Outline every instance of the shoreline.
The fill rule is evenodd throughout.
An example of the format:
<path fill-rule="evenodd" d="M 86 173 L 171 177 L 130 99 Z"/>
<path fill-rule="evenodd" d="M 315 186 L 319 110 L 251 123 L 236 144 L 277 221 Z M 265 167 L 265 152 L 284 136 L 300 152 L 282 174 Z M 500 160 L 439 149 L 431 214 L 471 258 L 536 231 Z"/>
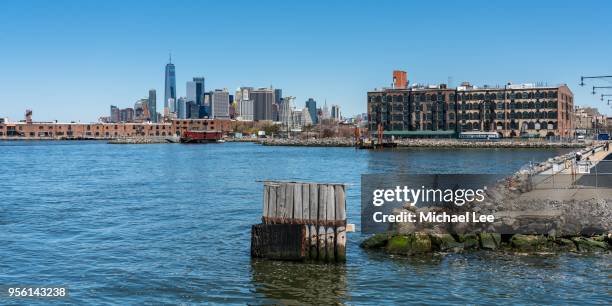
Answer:
<path fill-rule="evenodd" d="M 362 240 L 360 244 L 361 248 L 382 251 L 389 255 L 424 255 L 443 252 L 458 253 L 466 251 L 483 250 L 522 253 L 558 253 L 565 252 L 584 253 L 610 253 L 612 249 L 612 214 L 608 213 L 612 204 L 608 187 L 599 188 L 601 196 L 594 196 L 592 189 L 576 188 L 571 181 L 567 187 L 561 183 L 556 195 L 550 190 L 540 190 L 531 178 L 537 176 L 551 176 L 567 174 L 567 165 L 555 170 L 555 166 L 566 165 L 568 161 L 573 161 L 578 151 L 585 157 L 591 158 L 596 168 L 601 161 L 608 160 L 612 153 L 604 150 L 601 143 L 586 148 L 559 155 L 521 170 L 499 181 L 485 193 L 490 197 L 471 211 L 466 207 L 458 212 L 475 214 L 475 211 L 500 218 L 486 225 L 476 224 L 471 225 L 466 220 L 463 224 L 443 223 L 445 224 L 413 223 L 404 221 L 388 223 L 389 227 L 386 231 L 372 235 Z M 437 208 L 429 207 L 414 207 L 406 204 L 393 210 L 392 215 L 399 217 L 408 214 L 435 212 Z M 532 227 L 534 222 L 543 225 L 543 228 Z M 557 180 L 562 181 L 561 176 Z"/>
<path fill-rule="evenodd" d="M 489 141 L 470 141 L 455 139 L 401 139 L 395 141 L 397 148 L 447 148 L 451 149 L 458 148 L 490 148 L 494 149 L 503 148 L 573 148 L 577 149 L 589 147 L 596 141 L 584 142 L 558 142 L 536 141 L 509 140 Z M 356 147 L 355 141 L 351 138 L 322 138 L 312 139 L 260 138 L 233 138 L 227 137 L 223 139 L 228 142 L 254 143 L 265 146 L 319 147 Z M 169 137 L 158 137 L 105 138 L 76 138 L 72 139 L 68 138 L 0 138 L 1 141 L 105 141 L 111 144 L 153 144 L 176 143 L 165 139 Z"/>
<path fill-rule="evenodd" d="M 395 141 L 398 148 L 584 148 L 590 145 L 590 143 L 584 142 L 558 142 L 536 141 L 507 140 L 491 141 L 468 141 L 456 139 L 404 139 Z M 265 146 L 287 146 L 310 147 L 356 147 L 355 140 L 348 138 L 322 138 L 320 139 L 265 139 L 259 142 L 261 144 Z"/>

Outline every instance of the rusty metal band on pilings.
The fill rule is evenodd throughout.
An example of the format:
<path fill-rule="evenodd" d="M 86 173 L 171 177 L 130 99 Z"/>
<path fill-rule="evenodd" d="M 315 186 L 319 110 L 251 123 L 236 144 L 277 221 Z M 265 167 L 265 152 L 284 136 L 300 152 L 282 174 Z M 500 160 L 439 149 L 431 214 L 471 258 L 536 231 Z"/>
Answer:
<path fill-rule="evenodd" d="M 330 227 L 337 227 L 346 226 L 346 220 L 326 220 L 304 219 L 297 219 L 278 217 L 270 217 L 262 216 L 262 222 L 265 224 L 301 224 L 321 226 Z"/>

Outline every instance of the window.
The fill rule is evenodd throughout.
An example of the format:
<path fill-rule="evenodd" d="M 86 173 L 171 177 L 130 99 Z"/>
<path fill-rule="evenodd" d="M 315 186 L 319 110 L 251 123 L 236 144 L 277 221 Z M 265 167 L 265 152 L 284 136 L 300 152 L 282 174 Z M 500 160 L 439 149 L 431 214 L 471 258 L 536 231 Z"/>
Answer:
<path fill-rule="evenodd" d="M 528 125 L 528 129 L 532 129 L 531 130 L 535 129 L 535 123 L 533 122 L 529 122 Z"/>

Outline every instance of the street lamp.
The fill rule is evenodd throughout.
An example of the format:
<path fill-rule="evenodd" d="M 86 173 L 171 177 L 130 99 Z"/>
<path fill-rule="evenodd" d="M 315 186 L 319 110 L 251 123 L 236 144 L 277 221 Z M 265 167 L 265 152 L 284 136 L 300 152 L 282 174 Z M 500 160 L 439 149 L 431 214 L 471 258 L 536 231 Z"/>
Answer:
<path fill-rule="evenodd" d="M 612 88 L 612 86 L 593 86 L 592 93 L 594 95 L 596 94 L 595 89 L 608 89 Z"/>
<path fill-rule="evenodd" d="M 579 85 L 582 86 L 584 86 L 584 79 L 599 79 L 608 78 L 612 78 L 612 75 L 606 75 L 604 76 L 581 76 L 581 81 Z"/>
<path fill-rule="evenodd" d="M 604 99 L 604 97 L 611 96 L 612 96 L 612 94 L 601 94 L 601 101 L 605 100 Z"/>

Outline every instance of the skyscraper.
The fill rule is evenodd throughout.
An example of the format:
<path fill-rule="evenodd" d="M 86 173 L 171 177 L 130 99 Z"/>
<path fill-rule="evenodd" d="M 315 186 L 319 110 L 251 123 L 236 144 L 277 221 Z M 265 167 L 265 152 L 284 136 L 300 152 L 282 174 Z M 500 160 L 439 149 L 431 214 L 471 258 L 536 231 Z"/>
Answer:
<path fill-rule="evenodd" d="M 178 99 L 176 103 L 176 107 L 177 117 L 180 119 L 186 119 L 187 117 L 187 99 L 184 97 L 182 97 Z"/>
<path fill-rule="evenodd" d="M 229 119 L 229 94 L 227 90 L 220 90 L 218 89 L 211 93 L 212 111 L 212 118 Z"/>
<path fill-rule="evenodd" d="M 156 89 L 151 89 L 149 90 L 148 103 L 148 108 L 150 115 L 150 121 L 155 123 L 156 122 L 157 122 L 156 93 Z"/>
<path fill-rule="evenodd" d="M 186 84 L 186 98 L 191 101 L 194 101 L 198 106 L 203 105 L 203 99 L 205 91 L 205 79 L 202 77 L 194 77 L 192 81 L 188 81 Z"/>
<path fill-rule="evenodd" d="M 321 110 L 321 118 L 324 119 L 328 119 L 330 118 L 330 114 L 329 109 L 327 105 L 326 100 L 325 100 L 323 108 Z"/>
<path fill-rule="evenodd" d="M 280 106 L 282 98 L 283 98 L 282 93 L 282 89 L 276 89 L 274 90 L 275 98 L 275 103 Z"/>
<path fill-rule="evenodd" d="M 251 87 L 241 87 L 236 91 L 237 109 L 237 115 L 240 120 L 248 120 L 253 121 L 253 101 L 249 98 L 249 92 L 254 89 Z"/>
<path fill-rule="evenodd" d="M 120 109 L 120 122 L 133 122 L 134 118 L 134 110 L 135 109 L 131 108 Z"/>
<path fill-rule="evenodd" d="M 114 105 L 111 105 L 110 108 L 110 122 L 115 123 L 119 122 L 120 120 L 120 111 L 118 107 Z"/>
<path fill-rule="evenodd" d="M 211 107 L 212 103 L 211 104 L 212 98 L 210 92 L 205 92 L 203 95 L 203 104 L 201 107 L 200 118 L 210 118 L 212 115 L 212 111 Z"/>
<path fill-rule="evenodd" d="M 340 106 L 336 105 L 332 105 L 331 110 L 331 119 L 333 119 L 335 121 L 339 121 L 342 119 L 340 110 Z"/>
<path fill-rule="evenodd" d="M 293 102 L 295 98 L 290 96 L 291 97 L 287 97 L 283 98 L 279 108 L 279 120 L 283 125 L 287 127 L 291 127 L 292 125 L 292 121 L 293 117 L 292 112 L 294 111 L 294 107 Z"/>
<path fill-rule="evenodd" d="M 312 124 L 315 125 L 318 123 L 317 116 L 317 111 L 316 102 L 314 99 L 310 98 L 306 101 L 306 105 L 305 105 L 308 110 L 308 112 L 311 117 Z"/>
<path fill-rule="evenodd" d="M 193 81 L 195 84 L 195 101 L 197 105 L 202 105 L 203 103 L 203 98 L 205 91 L 205 78 L 203 77 L 195 77 L 194 76 Z"/>
<path fill-rule="evenodd" d="M 251 121 L 253 120 L 253 114 L 254 108 L 253 101 L 251 100 L 244 100 L 244 99 L 239 101 L 238 107 L 239 117 L 240 120 Z"/>
<path fill-rule="evenodd" d="M 187 100 L 195 102 L 196 100 L 196 83 L 192 81 L 187 81 L 186 84 L 186 98 Z"/>
<path fill-rule="evenodd" d="M 189 119 L 198 119 L 199 117 L 199 106 L 193 101 L 187 101 L 186 104 L 186 118 Z"/>
<path fill-rule="evenodd" d="M 249 92 L 249 96 L 250 100 L 253 100 L 254 116 L 253 120 L 273 120 L 272 110 L 272 106 L 274 102 L 274 90 L 267 88 L 258 88 L 260 89 L 253 90 Z"/>
<path fill-rule="evenodd" d="M 177 110 L 176 102 L 177 103 L 175 99 L 173 98 L 171 98 L 166 101 L 169 107 L 168 110 L 169 113 L 175 113 L 179 112 Z"/>
<path fill-rule="evenodd" d="M 148 104 L 148 99 L 139 99 L 134 105 L 134 120 L 138 122 L 142 122 L 146 119 L 145 116 L 145 108 L 149 109 L 146 105 Z"/>
<path fill-rule="evenodd" d="M 166 109 L 170 109 L 169 104 L 169 99 L 174 99 L 172 100 L 177 101 L 176 92 L 176 85 L 175 66 L 171 62 L 171 56 L 170 54 L 169 62 L 165 68 L 165 82 L 164 105 L 164 112 Z"/>
<path fill-rule="evenodd" d="M 312 117 L 309 112 L 309 110 L 306 106 L 302 111 L 302 123 L 301 121 L 302 126 L 313 125 L 312 118 Z"/>

